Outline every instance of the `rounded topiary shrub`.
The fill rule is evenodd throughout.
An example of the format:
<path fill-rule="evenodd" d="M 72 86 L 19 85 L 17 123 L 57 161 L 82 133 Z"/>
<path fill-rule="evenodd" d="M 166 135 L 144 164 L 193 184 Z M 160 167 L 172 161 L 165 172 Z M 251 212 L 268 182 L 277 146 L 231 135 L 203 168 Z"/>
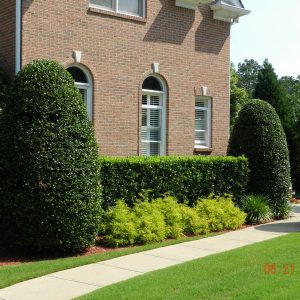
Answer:
<path fill-rule="evenodd" d="M 279 118 L 274 108 L 266 102 L 261 100 L 253 100 L 244 106 L 239 115 L 234 126 L 231 137 L 229 142 L 228 155 L 236 156 L 245 155 L 249 160 L 250 175 L 248 185 L 248 192 L 250 193 L 262 195 L 267 197 L 271 208 L 275 217 L 279 218 L 283 217 L 281 212 L 289 198 L 290 176 L 290 171 L 289 154 L 285 135 Z"/>
<path fill-rule="evenodd" d="M 4 104 L 5 99 L 7 96 L 8 89 L 4 79 L 3 73 L 0 69 L 0 112 L 1 114 L 1 110 Z"/>
<path fill-rule="evenodd" d="M 100 184 L 100 170 L 97 145 L 92 127 L 87 115 L 84 104 L 71 76 L 62 66 L 55 62 L 43 60 L 33 62 L 27 66 L 16 76 L 13 87 L 13 94 L 5 105 L 1 119 L 0 148 L 1 165 L 0 226 L 1 242 L 2 246 L 25 249 L 33 251 L 62 251 L 73 252 L 82 251 L 95 242 L 99 224 L 100 200 L 101 193 Z"/>

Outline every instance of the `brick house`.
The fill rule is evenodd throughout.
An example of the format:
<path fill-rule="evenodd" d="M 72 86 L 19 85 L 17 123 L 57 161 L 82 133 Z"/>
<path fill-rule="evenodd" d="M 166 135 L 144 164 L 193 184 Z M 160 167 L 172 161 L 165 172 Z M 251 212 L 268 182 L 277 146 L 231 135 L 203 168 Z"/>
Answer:
<path fill-rule="evenodd" d="M 249 13 L 239 0 L 74 0 L 57 1 L 10 0 L 12 1 L 0 1 L 0 66 L 11 79 L 20 68 L 35 59 L 53 59 L 64 65 L 73 76 L 87 106 L 88 113 L 93 123 L 102 154 L 118 156 L 139 155 L 181 155 L 204 154 L 221 155 L 226 153 L 229 130 L 229 80 L 230 50 L 230 26 L 240 17 Z"/>

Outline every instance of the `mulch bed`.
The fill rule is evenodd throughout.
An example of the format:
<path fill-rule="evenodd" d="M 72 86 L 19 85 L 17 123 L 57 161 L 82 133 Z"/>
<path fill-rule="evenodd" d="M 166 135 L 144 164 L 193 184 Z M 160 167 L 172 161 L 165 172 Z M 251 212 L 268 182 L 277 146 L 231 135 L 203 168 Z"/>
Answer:
<path fill-rule="evenodd" d="M 79 254 L 62 256 L 63 255 L 54 255 L 50 256 L 36 255 L 20 253 L 13 253 L 5 251 L 0 249 L 0 267 L 5 266 L 17 265 L 23 263 L 41 261 L 61 258 L 74 257 L 86 256 L 98 254 L 108 253 L 108 252 L 124 250 L 129 249 L 135 247 L 133 246 L 115 248 L 111 248 L 105 247 L 98 245 L 102 238 L 103 237 L 99 237 L 96 242 L 96 245 L 90 248 L 84 252 Z M 251 227 L 256 225 L 246 225 L 241 226 L 240 230 Z M 232 230 L 227 230 L 218 233 L 224 233 L 229 232 Z M 271 222 L 276 220 L 270 220 Z M 191 237 L 194 235 L 188 235 Z M 167 239 L 170 240 L 172 239 Z"/>
<path fill-rule="evenodd" d="M 128 247 L 111 248 L 100 246 L 102 245 L 97 245 L 90 248 L 84 252 L 79 254 L 73 255 L 66 255 L 66 256 L 55 254 L 51 256 L 47 255 L 48 256 L 42 255 L 35 255 L 17 252 L 15 253 L 8 252 L 0 249 L 0 267 L 4 266 L 17 265 L 22 263 L 39 261 L 46 260 L 56 259 L 60 258 L 75 257 L 86 256 L 106 253 L 114 251 L 124 250 L 132 248 L 132 246 Z"/>

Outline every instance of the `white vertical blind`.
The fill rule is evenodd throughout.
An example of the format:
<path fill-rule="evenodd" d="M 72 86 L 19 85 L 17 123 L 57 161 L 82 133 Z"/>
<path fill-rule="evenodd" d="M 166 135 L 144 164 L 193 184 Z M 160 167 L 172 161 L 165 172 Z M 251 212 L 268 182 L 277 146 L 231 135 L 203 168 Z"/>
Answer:
<path fill-rule="evenodd" d="M 142 116 L 141 139 L 141 154 L 145 156 L 153 156 L 160 155 L 162 151 L 162 120 L 163 102 L 162 104 L 163 99 L 162 95 L 158 95 L 144 94 L 142 97 Z"/>
<path fill-rule="evenodd" d="M 207 98 L 205 98 L 197 97 L 195 103 L 195 146 L 202 147 L 210 147 L 210 135 L 211 109 L 211 100 Z"/>

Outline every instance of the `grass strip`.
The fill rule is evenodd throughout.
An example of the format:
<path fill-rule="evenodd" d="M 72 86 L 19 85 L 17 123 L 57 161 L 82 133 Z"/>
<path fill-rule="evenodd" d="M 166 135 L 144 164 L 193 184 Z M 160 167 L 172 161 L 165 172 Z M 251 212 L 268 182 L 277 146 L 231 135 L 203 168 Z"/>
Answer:
<path fill-rule="evenodd" d="M 97 262 L 99 262 L 126 255 L 176 244 L 208 237 L 216 235 L 217 234 L 210 234 L 206 235 L 180 238 L 176 240 L 170 240 L 158 243 L 155 243 L 147 245 L 132 247 L 131 248 L 87 256 L 80 256 L 47 260 L 20 264 L 11 266 L 6 266 L 0 267 L 0 289 L 17 283 L 42 276 L 55 272 L 77 267 Z"/>
<path fill-rule="evenodd" d="M 300 233 L 293 233 L 288 235 L 248 246 L 199 259 L 165 269 L 145 274 L 101 289 L 79 298 L 81 300 L 114 299 L 145 299 L 166 300 L 170 299 L 195 300 L 209 299 L 218 300 L 249 300 L 264 299 L 268 300 L 299 299 L 300 265 Z"/>

